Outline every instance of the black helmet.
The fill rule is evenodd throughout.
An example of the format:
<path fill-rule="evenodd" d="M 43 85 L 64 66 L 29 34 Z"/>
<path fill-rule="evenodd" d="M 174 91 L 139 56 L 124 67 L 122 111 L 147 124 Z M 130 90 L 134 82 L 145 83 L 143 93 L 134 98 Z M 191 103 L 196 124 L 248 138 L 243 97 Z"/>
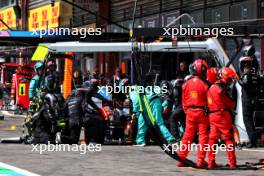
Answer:
<path fill-rule="evenodd" d="M 56 88 L 56 84 L 55 77 L 53 75 L 49 75 L 45 77 L 44 86 L 46 90 L 51 91 L 55 90 Z"/>
<path fill-rule="evenodd" d="M 168 95 L 171 95 L 172 93 L 172 86 L 170 82 L 171 81 L 164 80 L 162 82 L 161 80 L 160 86 L 163 90 L 164 88 L 168 91 L 166 91 Z"/>
<path fill-rule="evenodd" d="M 172 80 L 171 83 L 173 88 L 178 88 L 182 86 L 184 82 L 184 79 L 179 78 L 175 80 Z"/>
<path fill-rule="evenodd" d="M 84 82 L 82 87 L 86 88 L 90 88 L 90 89 L 98 91 L 96 90 L 98 90 L 99 82 L 97 79 L 92 79 L 88 81 L 86 81 Z"/>
<path fill-rule="evenodd" d="M 248 56 L 252 57 L 255 53 L 255 47 L 252 45 L 248 45 L 250 46 L 245 46 L 243 49 L 243 56 Z"/>

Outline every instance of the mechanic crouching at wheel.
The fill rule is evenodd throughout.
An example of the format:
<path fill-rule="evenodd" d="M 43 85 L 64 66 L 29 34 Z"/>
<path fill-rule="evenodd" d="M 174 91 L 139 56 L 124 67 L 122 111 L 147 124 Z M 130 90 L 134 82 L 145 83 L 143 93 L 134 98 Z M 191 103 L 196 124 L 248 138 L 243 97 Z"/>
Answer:
<path fill-rule="evenodd" d="M 235 147 L 233 131 L 233 121 L 230 112 L 234 109 L 236 104 L 236 100 L 232 99 L 230 86 L 237 78 L 236 73 L 230 68 L 224 67 L 219 71 L 219 75 L 220 79 L 214 84 L 210 88 L 207 93 L 208 106 L 209 110 L 210 131 L 209 138 L 209 142 L 210 150 L 208 154 L 208 168 L 211 169 L 216 167 L 215 157 L 215 153 L 218 142 L 220 134 L 226 145 L 226 149 L 229 161 L 229 165 L 231 169 L 235 169 L 236 165 Z"/>
<path fill-rule="evenodd" d="M 102 116 L 102 111 L 95 103 L 92 99 L 94 97 L 104 101 L 107 103 L 113 104 L 107 100 L 102 96 L 98 92 L 98 84 L 99 86 L 98 80 L 94 79 L 89 80 L 91 81 L 87 81 L 83 84 L 83 88 L 79 88 L 74 90 L 69 97 L 66 102 L 66 106 L 65 107 L 67 112 L 68 122 L 67 128 L 62 131 L 61 135 L 57 135 L 57 141 L 63 143 L 78 144 L 80 136 L 81 128 L 85 126 L 85 134 L 88 128 L 93 127 L 93 132 L 89 133 L 88 140 L 92 139 L 98 143 L 103 143 L 104 139 L 104 120 Z"/>
<path fill-rule="evenodd" d="M 45 77 L 44 82 L 44 86 L 42 87 L 41 96 L 39 97 L 41 100 L 41 105 L 37 112 L 32 116 L 33 143 L 38 144 L 38 143 L 42 143 L 46 144 L 49 142 L 54 143 L 56 134 L 57 133 L 59 129 L 57 125 L 57 121 L 62 119 L 63 118 L 62 111 L 64 103 L 64 100 L 61 94 L 56 92 L 57 84 L 56 79 L 53 75 L 49 75 Z"/>

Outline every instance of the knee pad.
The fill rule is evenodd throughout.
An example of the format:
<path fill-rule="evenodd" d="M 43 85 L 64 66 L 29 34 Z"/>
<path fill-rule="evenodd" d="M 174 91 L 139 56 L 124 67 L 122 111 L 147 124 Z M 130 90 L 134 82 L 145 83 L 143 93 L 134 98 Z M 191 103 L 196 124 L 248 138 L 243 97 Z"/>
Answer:
<path fill-rule="evenodd" d="M 69 113 L 69 127 L 72 128 L 78 126 L 80 126 L 81 122 L 80 120 L 82 119 L 80 118 L 79 114 L 75 113 L 71 113 L 70 115 Z"/>

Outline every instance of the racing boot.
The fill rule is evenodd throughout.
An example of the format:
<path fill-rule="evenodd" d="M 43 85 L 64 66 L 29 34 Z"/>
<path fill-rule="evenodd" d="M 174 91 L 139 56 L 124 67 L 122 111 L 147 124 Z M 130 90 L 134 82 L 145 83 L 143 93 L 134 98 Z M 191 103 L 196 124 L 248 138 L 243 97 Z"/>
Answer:
<path fill-rule="evenodd" d="M 231 170 L 232 169 L 235 169 L 237 167 L 236 164 L 232 163 L 231 165 L 231 162 L 229 166 Z"/>
<path fill-rule="evenodd" d="M 61 144 L 61 132 L 57 132 L 56 134 L 55 143 L 57 144 Z"/>
<path fill-rule="evenodd" d="M 216 160 L 210 160 L 208 164 L 208 169 L 212 169 L 217 167 L 217 165 L 215 161 Z"/>
<path fill-rule="evenodd" d="M 229 153 L 228 155 L 229 163 L 229 168 L 231 169 L 235 169 L 237 167 L 236 162 L 236 156 L 234 155 L 233 157 L 233 154 L 231 158 Z"/>
<path fill-rule="evenodd" d="M 138 144 L 132 145 L 135 147 L 145 147 L 147 145 L 144 143 L 140 143 L 142 144 Z"/>
<path fill-rule="evenodd" d="M 226 140 L 226 146 L 228 146 L 226 153 L 227 151 L 227 157 L 228 155 L 230 169 L 235 169 L 236 167 L 236 160 L 235 149 L 235 145 L 233 141 L 231 140 Z M 231 146 L 232 148 L 232 149 L 230 148 Z"/>
<path fill-rule="evenodd" d="M 188 167 L 182 162 L 177 162 L 176 165 L 178 167 Z"/>
<path fill-rule="evenodd" d="M 181 162 L 185 160 L 185 158 L 180 157 L 182 161 L 177 162 L 176 165 L 178 167 L 188 167 L 183 163 L 185 162 Z"/>
<path fill-rule="evenodd" d="M 210 149 L 208 153 L 208 162 L 209 162 L 208 164 L 208 168 L 211 169 L 216 167 L 217 166 L 215 162 L 215 158 L 216 152 L 215 154 L 216 150 L 216 145 L 214 144 L 217 144 L 217 140 L 213 139 L 209 139 L 209 143 Z"/>
<path fill-rule="evenodd" d="M 208 164 L 204 159 L 200 158 L 197 160 L 197 167 L 200 168 L 207 168 Z"/>

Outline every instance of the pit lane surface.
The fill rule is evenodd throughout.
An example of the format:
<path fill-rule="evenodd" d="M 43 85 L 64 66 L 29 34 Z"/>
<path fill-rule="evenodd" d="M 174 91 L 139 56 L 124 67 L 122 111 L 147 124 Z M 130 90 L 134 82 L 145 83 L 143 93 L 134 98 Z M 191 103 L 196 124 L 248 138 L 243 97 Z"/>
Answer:
<path fill-rule="evenodd" d="M 75 175 L 79 176 L 86 175 L 96 176 L 105 175 L 109 176 L 138 175 L 158 175 L 156 176 L 169 175 L 191 175 L 222 175 L 231 175 L 235 176 L 246 175 L 253 176 L 260 175 L 264 175 L 264 170 L 257 170 L 259 171 L 249 170 L 244 171 L 236 170 L 216 170 L 212 171 L 187 168 L 177 168 L 175 165 L 175 161 L 165 154 L 161 150 L 158 146 L 149 146 L 142 148 L 127 146 L 102 146 L 102 151 L 96 152 L 88 152 L 83 155 L 76 151 L 66 152 L 45 152 L 41 155 L 37 151 L 32 152 L 33 147 L 31 145 L 15 144 L 0 144 L 0 161 L 7 164 L 29 171 L 40 175 L 69 176 Z M 13 137 L 21 133 L 21 123 L 23 119 L 14 119 L 10 118 L 0 122 L 0 138 L 5 137 Z M 237 151 L 238 164 L 243 164 L 246 162 L 256 162 L 260 159 L 264 158 L 264 148 L 258 148 L 253 150 L 249 150 Z M 220 164 L 225 164 L 228 162 L 226 157 L 225 152 L 219 152 L 217 156 L 217 162 Z M 195 161 L 195 152 L 191 152 L 190 158 Z M 15 124 L 17 128 L 10 128 Z"/>

